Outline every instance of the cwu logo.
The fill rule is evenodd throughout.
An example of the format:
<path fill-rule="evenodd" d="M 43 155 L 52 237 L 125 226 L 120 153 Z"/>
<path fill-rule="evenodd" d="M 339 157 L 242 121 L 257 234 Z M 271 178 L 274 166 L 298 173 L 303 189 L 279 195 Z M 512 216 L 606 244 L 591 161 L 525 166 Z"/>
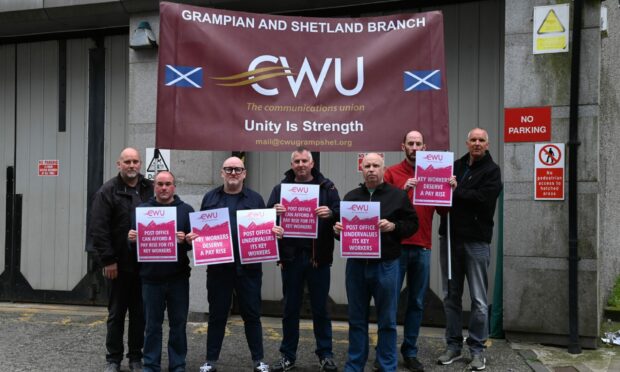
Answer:
<path fill-rule="evenodd" d="M 145 214 L 146 216 L 151 217 L 164 217 L 165 215 L 165 210 L 161 209 L 157 210 L 148 210 Z"/>
<path fill-rule="evenodd" d="M 216 212 L 211 212 L 209 213 L 204 213 L 200 215 L 199 220 L 203 221 L 215 219 L 218 217 L 218 213 Z"/>
<path fill-rule="evenodd" d="M 427 154 L 424 158 L 425 160 L 430 161 L 442 161 L 443 159 L 443 154 Z"/>
<path fill-rule="evenodd" d="M 302 193 L 306 194 L 309 192 L 309 188 L 307 186 L 305 187 L 294 186 L 296 187 L 292 187 L 290 191 L 293 193 Z"/>
<path fill-rule="evenodd" d="M 211 78 L 220 82 L 215 85 L 230 87 L 234 87 L 250 85 L 254 91 L 264 96 L 275 96 L 280 94 L 280 89 L 273 87 L 269 87 L 266 80 L 284 76 L 294 97 L 298 95 L 302 85 L 309 84 L 315 97 L 318 97 L 327 79 L 328 74 L 333 70 L 333 85 L 338 93 L 344 96 L 354 96 L 362 91 L 364 84 L 364 57 L 358 56 L 355 61 L 356 73 L 343 73 L 343 62 L 341 58 L 325 58 L 322 62 L 313 60 L 313 65 L 319 65 L 320 69 L 313 69 L 307 57 L 303 59 L 301 66 L 297 69 L 291 67 L 286 56 L 260 55 L 251 61 L 247 71 L 228 76 L 215 77 Z M 350 82 L 343 83 L 343 75 L 358 77 L 354 85 Z"/>
<path fill-rule="evenodd" d="M 368 205 L 364 205 L 352 204 L 349 210 L 356 212 L 368 212 Z"/>

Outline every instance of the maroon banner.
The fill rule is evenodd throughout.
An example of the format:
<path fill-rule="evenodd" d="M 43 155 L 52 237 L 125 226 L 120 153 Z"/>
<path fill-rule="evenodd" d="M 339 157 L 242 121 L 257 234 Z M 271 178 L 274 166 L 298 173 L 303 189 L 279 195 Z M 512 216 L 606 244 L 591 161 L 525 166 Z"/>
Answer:
<path fill-rule="evenodd" d="M 277 16 L 220 10 L 162 2 L 160 6 L 160 37 L 158 81 L 156 147 L 161 148 L 198 150 L 221 150 L 282 151 L 304 146 L 316 151 L 400 151 L 403 134 L 414 129 L 421 131 L 429 148 L 441 150 L 449 149 L 447 88 L 444 55 L 443 17 L 440 11 L 369 18 L 313 18 Z"/>

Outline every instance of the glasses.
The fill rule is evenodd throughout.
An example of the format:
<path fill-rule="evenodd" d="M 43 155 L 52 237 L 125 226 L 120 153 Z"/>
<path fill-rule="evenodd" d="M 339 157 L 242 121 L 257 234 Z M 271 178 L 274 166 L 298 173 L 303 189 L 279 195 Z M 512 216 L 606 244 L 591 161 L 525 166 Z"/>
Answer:
<path fill-rule="evenodd" d="M 227 174 L 240 174 L 244 172 L 245 170 L 245 168 L 241 167 L 222 167 L 223 171 Z"/>

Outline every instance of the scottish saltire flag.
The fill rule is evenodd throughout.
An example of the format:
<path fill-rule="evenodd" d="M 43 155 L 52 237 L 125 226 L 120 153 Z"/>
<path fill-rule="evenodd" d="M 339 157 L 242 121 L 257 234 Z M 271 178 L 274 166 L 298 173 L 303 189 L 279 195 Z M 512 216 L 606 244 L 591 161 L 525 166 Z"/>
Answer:
<path fill-rule="evenodd" d="M 417 71 L 404 71 L 404 91 L 416 91 L 437 90 L 441 89 L 441 70 L 423 70 Z"/>
<path fill-rule="evenodd" d="M 165 86 L 184 87 L 202 88 L 203 84 L 203 71 L 202 67 L 188 66 L 174 66 L 167 64 L 165 72 Z"/>

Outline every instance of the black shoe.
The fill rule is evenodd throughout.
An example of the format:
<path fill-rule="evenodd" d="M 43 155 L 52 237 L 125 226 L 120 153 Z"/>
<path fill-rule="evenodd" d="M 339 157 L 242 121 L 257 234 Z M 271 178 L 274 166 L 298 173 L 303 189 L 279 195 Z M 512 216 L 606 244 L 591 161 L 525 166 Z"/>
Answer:
<path fill-rule="evenodd" d="M 338 369 L 335 363 L 331 357 L 326 357 L 320 360 L 320 371 L 323 372 L 334 372 L 338 371 Z"/>
<path fill-rule="evenodd" d="M 378 361 L 376 359 L 373 364 L 373 371 L 376 372 L 380 370 L 380 366 Z"/>
<path fill-rule="evenodd" d="M 405 367 L 410 371 L 413 372 L 422 372 L 424 371 L 424 367 L 420 361 L 415 357 L 405 357 L 404 360 Z"/>
<path fill-rule="evenodd" d="M 281 372 L 288 371 L 295 368 L 295 362 L 290 360 L 284 356 L 281 356 L 281 358 L 271 366 L 271 371 L 274 372 Z"/>

